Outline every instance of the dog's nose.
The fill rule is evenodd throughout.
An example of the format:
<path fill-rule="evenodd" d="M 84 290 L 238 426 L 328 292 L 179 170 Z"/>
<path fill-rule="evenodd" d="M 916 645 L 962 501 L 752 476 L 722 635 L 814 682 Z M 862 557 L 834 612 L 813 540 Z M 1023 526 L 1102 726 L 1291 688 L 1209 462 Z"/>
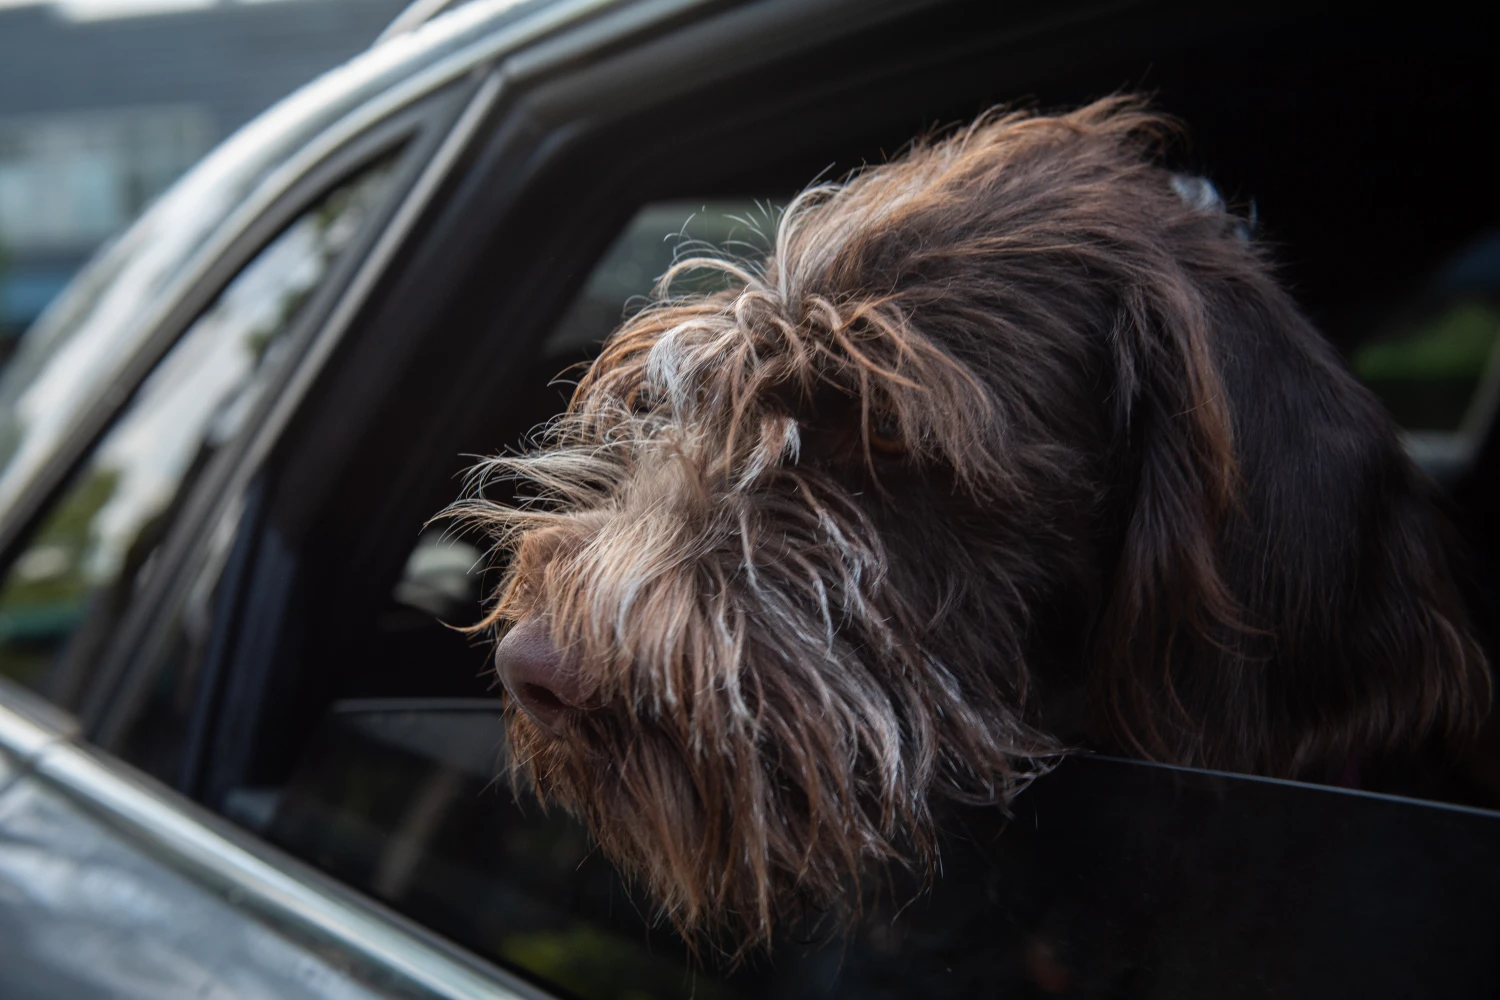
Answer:
<path fill-rule="evenodd" d="M 496 668 L 505 687 L 521 708 L 546 730 L 555 734 L 560 733 L 569 715 L 583 708 L 592 692 L 592 687 L 575 664 L 570 662 L 553 644 L 548 623 L 544 618 L 534 617 L 521 621 L 508 632 L 497 646 L 495 654 Z"/>

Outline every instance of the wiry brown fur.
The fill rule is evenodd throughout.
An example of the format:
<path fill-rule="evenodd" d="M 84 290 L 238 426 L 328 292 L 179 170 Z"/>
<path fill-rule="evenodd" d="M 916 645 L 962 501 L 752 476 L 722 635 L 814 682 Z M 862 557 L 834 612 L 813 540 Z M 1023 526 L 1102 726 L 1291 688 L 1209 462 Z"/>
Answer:
<path fill-rule="evenodd" d="M 458 512 L 492 526 L 511 561 L 487 626 L 540 617 L 594 694 L 558 737 L 513 712 L 509 731 L 516 777 L 583 816 L 605 851 L 641 880 L 682 928 L 724 927 L 741 943 L 762 941 L 782 915 L 803 906 L 845 907 L 864 865 L 886 859 L 933 866 L 933 805 L 943 800 L 1003 802 L 1067 748 L 1115 750 L 1167 762 L 1321 780 L 1466 741 L 1488 709 L 1488 673 L 1454 589 L 1434 513 L 1387 417 L 1295 307 L 1230 213 L 1183 199 L 1154 156 L 1169 126 L 1134 100 L 1110 99 L 1055 118 L 1003 112 L 846 181 L 808 189 L 785 212 L 765 261 L 685 260 L 661 281 L 659 299 L 616 332 L 532 452 L 485 462 Z M 693 268 L 717 268 L 731 286 L 718 294 L 671 298 L 674 277 Z M 535 500 L 494 505 L 479 494 L 497 476 L 532 484 Z"/>

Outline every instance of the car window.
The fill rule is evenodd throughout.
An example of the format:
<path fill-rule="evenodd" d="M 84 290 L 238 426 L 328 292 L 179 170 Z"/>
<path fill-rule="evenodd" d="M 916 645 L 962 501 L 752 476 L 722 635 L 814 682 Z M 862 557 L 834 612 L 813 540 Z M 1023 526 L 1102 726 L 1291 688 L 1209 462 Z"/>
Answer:
<path fill-rule="evenodd" d="M 910 906 L 874 906 L 845 938 L 830 942 L 825 931 L 777 943 L 773 960 L 731 970 L 711 953 L 692 953 L 590 844 L 585 830 L 566 816 L 514 796 L 504 780 L 503 703 L 477 699 L 365 699 L 342 702 L 330 710 L 284 786 L 234 789 L 223 802 L 227 815 L 473 950 L 563 992 L 587 999 L 1129 994 L 1158 974 L 1185 991 L 1264 964 L 1267 976 L 1295 989 L 1322 972 L 1285 965 L 1300 945 L 1290 926 L 1313 932 L 1362 880 L 1362 866 L 1401 868 L 1402 851 L 1368 843 L 1340 817 L 1341 793 L 1287 792 L 1296 802 L 1279 800 L 1279 787 L 1112 763 L 1028 794 L 1025 829 L 1009 834 L 1006 850 L 992 850 L 1006 821 L 997 811 L 974 811 L 959 825 L 975 837 L 945 853 L 942 885 Z M 764 201 L 660 202 L 643 208 L 606 252 L 545 343 L 539 371 L 556 372 L 589 356 L 678 256 L 713 244 L 752 253 L 765 244 L 775 213 Z M 431 635 L 430 649 L 389 635 L 403 668 L 440 661 L 452 625 L 475 621 L 483 588 L 481 552 L 461 536 L 430 529 L 418 541 L 390 598 L 403 636 Z M 1370 936 L 1399 939 L 1406 919 L 1397 894 L 1363 909 Z M 1262 950 L 1231 932 L 1240 919 L 1285 939 Z M 1275 873 L 1267 885 L 1237 858 L 1265 847 L 1258 871 Z M 566 397 L 566 383 L 549 397 L 553 410 L 526 414 L 524 422 L 547 417 Z M 1119 867 L 1115 845 L 1146 860 Z M 1478 823 L 1457 838 L 1482 838 L 1490 827 Z M 1328 967 L 1352 970 L 1359 964 L 1336 955 Z M 1445 867 L 1442 892 L 1460 890 Z M 1445 847 L 1423 861 L 1443 868 Z M 1345 948 L 1345 938 L 1328 938 L 1319 947 Z M 1454 976 L 1485 975 L 1472 963 Z M 1294 888 L 1315 904 L 1301 911 Z"/>
<path fill-rule="evenodd" d="M 548 339 L 544 351 L 555 358 L 596 347 L 629 314 L 643 306 L 657 279 L 677 260 L 700 253 L 753 257 L 767 251 L 776 221 L 775 201 L 765 197 L 706 201 L 668 201 L 652 203 L 639 210 L 590 273 L 585 284 Z M 719 280 L 719 275 L 685 275 L 673 288 L 690 291 L 695 280 Z"/>
<path fill-rule="evenodd" d="M 645 304 L 657 279 L 677 260 L 699 253 L 751 256 L 765 251 L 775 224 L 775 203 L 769 199 L 739 198 L 707 202 L 679 200 L 652 203 L 640 209 L 603 255 L 543 344 L 537 381 L 553 380 L 553 391 L 539 393 L 536 412 L 521 415 L 521 424 L 540 423 L 560 411 L 565 404 L 573 364 L 586 361 L 625 317 Z M 421 534 L 390 597 L 395 607 L 380 624 L 392 639 L 389 648 L 402 648 L 403 669 L 418 654 L 401 646 L 407 636 L 427 631 L 438 641 L 453 640 L 444 623 L 462 625 L 478 618 L 485 553 L 470 540 L 457 536 L 439 525 Z M 722 276 L 705 273 L 683 275 L 673 287 L 682 291 Z"/>
<path fill-rule="evenodd" d="M 164 357 L 84 461 L 0 581 L 0 673 L 30 686 L 63 705 L 74 709 L 134 594 L 153 569 L 153 557 L 186 495 L 220 447 L 240 431 L 262 397 L 291 341 L 288 336 L 306 301 L 375 206 L 392 173 L 388 158 L 327 194 L 259 252 L 222 291 Z"/>

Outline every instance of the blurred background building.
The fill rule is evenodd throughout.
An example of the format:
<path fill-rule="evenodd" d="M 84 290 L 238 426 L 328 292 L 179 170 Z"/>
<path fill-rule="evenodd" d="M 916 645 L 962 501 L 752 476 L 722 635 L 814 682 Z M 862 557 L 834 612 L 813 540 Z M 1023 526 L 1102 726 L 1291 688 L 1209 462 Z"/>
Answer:
<path fill-rule="evenodd" d="M 287 93 L 367 47 L 407 3 L 401 0 L 0 0 L 0 365 L 9 357 L 17 338 L 100 244 L 122 229 L 155 196 L 222 139 Z"/>

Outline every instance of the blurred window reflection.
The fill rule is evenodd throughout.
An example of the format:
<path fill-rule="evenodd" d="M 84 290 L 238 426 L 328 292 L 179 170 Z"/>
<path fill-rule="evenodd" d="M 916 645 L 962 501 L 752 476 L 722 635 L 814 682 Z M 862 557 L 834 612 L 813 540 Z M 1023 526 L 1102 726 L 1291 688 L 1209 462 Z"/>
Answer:
<path fill-rule="evenodd" d="M 752 260 L 767 253 L 777 221 L 777 211 L 770 200 L 749 198 L 710 202 L 664 201 L 644 206 L 615 240 L 589 276 L 584 287 L 558 323 L 543 348 L 548 357 L 562 357 L 593 349 L 629 315 L 644 305 L 657 279 L 676 261 L 695 256 L 732 256 Z M 706 290 L 724 279 L 721 274 L 701 271 L 681 275 L 672 287 L 677 294 Z"/>
<path fill-rule="evenodd" d="M 334 190 L 277 236 L 233 279 L 162 360 L 75 475 L 0 584 L 0 673 L 33 687 L 63 705 L 74 709 L 137 588 L 151 571 L 154 553 L 186 496 L 219 448 L 242 429 L 292 343 L 287 336 L 305 303 L 377 203 L 391 173 L 388 159 Z"/>
<path fill-rule="evenodd" d="M 1428 281 L 1412 305 L 1396 314 L 1386 327 L 1357 348 L 1350 359 L 1353 370 L 1383 401 L 1404 432 L 1410 453 L 1441 482 L 1454 482 L 1468 472 L 1500 406 L 1500 232 L 1492 232 L 1447 260 Z"/>

